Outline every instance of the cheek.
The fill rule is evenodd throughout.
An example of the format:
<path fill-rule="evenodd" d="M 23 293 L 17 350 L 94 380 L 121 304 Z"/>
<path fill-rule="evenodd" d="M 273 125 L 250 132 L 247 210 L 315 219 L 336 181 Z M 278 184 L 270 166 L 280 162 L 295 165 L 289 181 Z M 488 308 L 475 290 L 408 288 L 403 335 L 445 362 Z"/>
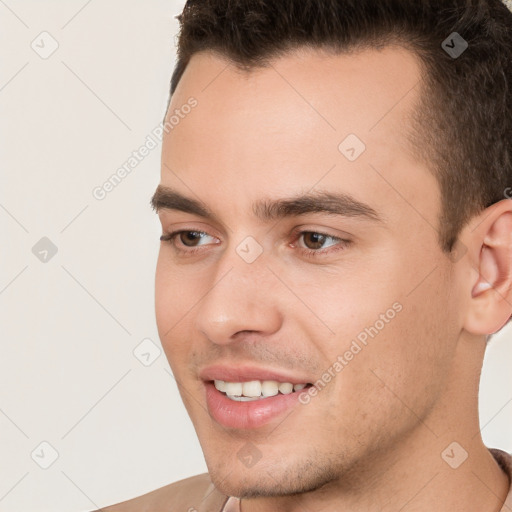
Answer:
<path fill-rule="evenodd" d="M 456 326 L 448 327 L 452 313 L 447 286 L 439 274 L 436 281 L 427 285 L 416 295 L 396 295 L 402 307 L 387 323 L 379 323 L 375 321 L 383 311 L 377 309 L 369 319 L 370 323 L 359 332 L 365 334 L 363 344 L 354 338 L 361 349 L 343 369 L 336 384 L 337 393 L 348 401 L 348 410 L 358 411 L 359 431 L 374 431 L 376 425 L 388 425 L 387 432 L 405 430 L 417 422 L 417 418 L 424 418 L 441 396 L 449 377 L 454 355 L 454 343 L 446 333 L 451 331 L 456 339 Z"/>
<path fill-rule="evenodd" d="M 157 318 L 157 322 L 168 329 L 182 320 L 188 312 L 192 310 L 201 296 L 201 283 L 205 281 L 199 276 L 197 272 L 191 271 L 186 265 L 182 266 L 173 263 L 168 249 L 164 247 L 160 250 L 156 268 L 155 283 L 155 305 Z"/>
<path fill-rule="evenodd" d="M 338 424 L 347 436 L 355 435 L 355 430 L 362 431 L 373 431 L 376 425 L 392 424 L 405 426 L 417 420 L 410 410 L 419 415 L 425 414 L 440 396 L 450 374 L 458 328 L 456 324 L 456 306 L 450 298 L 450 276 L 438 261 L 438 268 L 426 279 L 427 270 L 421 266 L 411 269 L 405 262 L 387 260 L 384 264 L 367 265 L 367 271 L 332 280 L 331 284 L 309 294 L 307 303 L 334 332 L 329 338 L 317 334 L 315 339 L 324 352 L 325 370 L 336 375 L 332 384 L 328 384 L 325 394 L 327 409 L 340 415 Z M 358 412 L 354 415 L 346 415 L 347 411 Z M 428 268 L 435 268 L 435 262 Z"/>
<path fill-rule="evenodd" d="M 157 264 L 155 280 L 155 309 L 157 326 L 161 342 L 170 363 L 173 358 L 181 356 L 187 344 L 179 341 L 185 340 L 184 329 L 193 311 L 194 306 L 197 302 L 197 295 L 194 291 L 194 281 L 186 278 L 177 266 L 170 264 L 164 250 L 160 252 Z M 183 286 L 184 281 L 187 285 Z"/>
<path fill-rule="evenodd" d="M 282 274 L 299 300 L 290 295 L 290 302 L 293 306 L 289 312 L 291 318 L 307 329 L 310 338 L 327 359 L 323 362 L 333 362 L 337 356 L 350 349 L 352 340 L 358 337 L 369 339 L 369 335 L 364 332 L 377 323 L 378 331 L 384 330 L 393 319 L 399 315 L 393 305 L 399 301 L 401 294 L 400 290 L 401 282 L 391 277 L 394 268 L 400 267 L 395 258 L 384 258 L 382 253 L 376 256 L 360 254 L 354 256 L 350 255 L 335 268 L 328 269 L 316 268 L 284 268 Z M 385 323 L 380 319 L 381 315 L 385 316 Z"/>
<path fill-rule="evenodd" d="M 165 333 L 172 327 L 176 320 L 176 302 L 173 291 L 173 276 L 162 255 L 162 250 L 158 258 L 155 279 L 155 308 L 157 325 L 162 343 L 164 343 L 166 338 Z"/>

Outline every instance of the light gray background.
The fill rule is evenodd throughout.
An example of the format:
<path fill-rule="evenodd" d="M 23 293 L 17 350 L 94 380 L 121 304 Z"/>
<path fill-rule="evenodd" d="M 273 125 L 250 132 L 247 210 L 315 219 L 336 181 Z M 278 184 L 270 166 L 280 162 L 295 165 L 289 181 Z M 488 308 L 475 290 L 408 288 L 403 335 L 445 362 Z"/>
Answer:
<path fill-rule="evenodd" d="M 136 496 L 206 469 L 193 427 L 182 405 L 159 342 L 154 317 L 153 281 L 160 234 L 157 218 L 147 204 L 159 180 L 160 144 L 102 201 L 93 198 L 92 190 L 106 181 L 141 145 L 162 120 L 174 61 L 174 42 L 182 1 L 75 0 L 71 1 L 0 0 L 1 63 L 0 70 L 0 153 L 1 157 L 0 228 L 2 243 L 0 273 L 0 317 L 1 335 L 0 384 L 0 512 L 85 511 Z M 509 374 L 512 357 L 512 332 L 511 328 L 491 341 L 484 368 L 481 398 L 481 421 L 486 444 L 512 451 L 512 385 Z M 59 249 L 53 257 L 42 252 L 37 258 L 31 249 L 45 236 Z M 54 39 L 60 46 L 46 59 L 39 55 L 50 50 Z M 59 457 L 46 469 L 40 467 L 51 463 L 54 449 Z"/>

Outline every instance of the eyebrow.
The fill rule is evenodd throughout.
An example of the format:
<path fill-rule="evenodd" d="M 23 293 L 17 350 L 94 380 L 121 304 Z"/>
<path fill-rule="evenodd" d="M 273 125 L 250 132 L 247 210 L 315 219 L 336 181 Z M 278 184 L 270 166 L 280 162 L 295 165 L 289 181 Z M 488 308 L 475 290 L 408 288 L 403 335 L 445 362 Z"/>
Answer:
<path fill-rule="evenodd" d="M 151 206 L 157 213 L 161 210 L 176 210 L 207 218 L 215 218 L 213 212 L 202 202 L 185 196 L 170 188 L 159 185 L 156 190 L 150 201 Z"/>
<path fill-rule="evenodd" d="M 357 200 L 349 194 L 324 192 L 318 191 L 293 197 L 280 199 L 268 199 L 257 201 L 252 208 L 254 214 L 263 221 L 267 221 L 315 213 L 319 213 L 349 217 L 358 217 L 377 222 L 383 222 L 383 220 L 371 206 Z M 192 214 L 209 219 L 216 220 L 216 215 L 201 201 L 187 197 L 168 187 L 159 184 L 151 200 L 151 206 L 157 213 L 161 210 L 176 210 Z"/>

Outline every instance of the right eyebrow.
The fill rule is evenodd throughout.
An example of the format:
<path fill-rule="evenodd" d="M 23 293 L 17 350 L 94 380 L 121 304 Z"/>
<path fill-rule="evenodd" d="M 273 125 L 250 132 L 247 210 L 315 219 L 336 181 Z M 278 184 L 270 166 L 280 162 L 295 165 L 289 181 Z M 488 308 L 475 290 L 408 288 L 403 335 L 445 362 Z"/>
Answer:
<path fill-rule="evenodd" d="M 150 204 L 157 214 L 160 210 L 177 210 L 213 220 L 215 217 L 213 213 L 209 210 L 205 204 L 197 200 L 190 198 L 184 196 L 171 188 L 159 185 L 151 199 Z"/>

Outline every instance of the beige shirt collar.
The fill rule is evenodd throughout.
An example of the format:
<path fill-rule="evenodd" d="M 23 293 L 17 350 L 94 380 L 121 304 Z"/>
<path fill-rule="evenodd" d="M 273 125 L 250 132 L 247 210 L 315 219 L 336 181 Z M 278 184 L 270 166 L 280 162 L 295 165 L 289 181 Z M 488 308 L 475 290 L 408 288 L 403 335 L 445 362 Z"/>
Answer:
<path fill-rule="evenodd" d="M 222 510 L 222 512 L 240 512 L 240 501 L 239 499 L 234 497 L 230 497 Z"/>

